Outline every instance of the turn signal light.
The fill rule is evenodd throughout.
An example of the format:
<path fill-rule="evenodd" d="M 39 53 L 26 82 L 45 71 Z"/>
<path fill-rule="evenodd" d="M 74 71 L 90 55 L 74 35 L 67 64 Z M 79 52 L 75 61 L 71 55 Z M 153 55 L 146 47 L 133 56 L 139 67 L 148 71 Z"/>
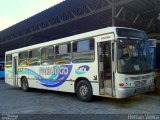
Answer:
<path fill-rule="evenodd" d="M 119 86 L 122 87 L 124 86 L 124 83 L 119 83 Z"/>

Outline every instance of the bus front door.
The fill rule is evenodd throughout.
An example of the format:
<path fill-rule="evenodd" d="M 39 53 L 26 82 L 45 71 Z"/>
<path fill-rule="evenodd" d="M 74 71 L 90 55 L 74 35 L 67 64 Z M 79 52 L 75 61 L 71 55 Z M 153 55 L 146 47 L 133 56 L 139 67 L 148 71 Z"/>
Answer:
<path fill-rule="evenodd" d="M 13 56 L 12 58 L 13 62 L 13 84 L 14 86 L 18 86 L 18 76 L 17 73 L 18 75 L 17 71 L 18 73 L 17 68 L 17 58 L 18 60 L 17 56 Z"/>
<path fill-rule="evenodd" d="M 113 69 L 114 59 L 114 43 L 111 42 L 113 41 L 108 41 L 106 42 L 102 42 L 98 43 L 98 47 L 99 53 L 98 51 L 99 55 L 98 54 L 99 58 L 99 81 L 100 93 L 101 95 L 105 95 L 113 97 L 114 96 L 113 89 L 114 83 L 113 76 L 114 78 L 113 74 L 114 76 L 113 72 L 114 74 L 112 67 Z"/>

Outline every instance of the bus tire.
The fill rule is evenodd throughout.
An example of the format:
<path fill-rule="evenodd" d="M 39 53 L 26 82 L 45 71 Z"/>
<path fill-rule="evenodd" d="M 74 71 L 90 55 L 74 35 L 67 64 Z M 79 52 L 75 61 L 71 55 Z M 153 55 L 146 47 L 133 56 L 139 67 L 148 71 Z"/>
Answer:
<path fill-rule="evenodd" d="M 29 91 L 29 87 L 27 78 L 25 76 L 23 79 L 22 77 L 21 83 L 21 87 L 23 91 L 28 92 Z"/>
<path fill-rule="evenodd" d="M 155 83 L 156 87 L 156 93 L 159 94 L 160 94 L 160 79 L 156 79 Z"/>
<path fill-rule="evenodd" d="M 89 82 L 85 80 L 82 80 L 78 82 L 76 88 L 76 93 L 78 98 L 82 101 L 87 102 L 91 101 L 92 97 L 93 97 L 92 88 Z"/>

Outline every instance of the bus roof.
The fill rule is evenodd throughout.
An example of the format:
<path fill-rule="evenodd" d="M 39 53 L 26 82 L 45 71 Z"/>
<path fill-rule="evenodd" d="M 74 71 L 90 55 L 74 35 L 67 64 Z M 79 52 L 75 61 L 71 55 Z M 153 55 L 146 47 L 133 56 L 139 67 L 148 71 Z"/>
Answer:
<path fill-rule="evenodd" d="M 147 39 L 150 41 L 154 41 L 158 43 L 160 43 L 160 39 Z"/>
<path fill-rule="evenodd" d="M 29 50 L 43 47 L 51 45 L 51 44 L 54 45 L 66 42 L 75 41 L 81 39 L 92 37 L 93 37 L 107 33 L 112 33 L 116 31 L 116 28 L 120 28 L 129 29 L 135 30 L 143 32 L 143 31 L 132 28 L 122 27 L 106 27 L 108 28 L 103 28 L 101 29 L 88 32 L 80 34 L 75 35 L 68 37 L 63 38 L 55 40 L 54 40 L 47 42 L 37 44 L 25 47 L 13 50 L 11 50 L 4 53 L 6 54 L 10 54 L 20 52 Z"/>

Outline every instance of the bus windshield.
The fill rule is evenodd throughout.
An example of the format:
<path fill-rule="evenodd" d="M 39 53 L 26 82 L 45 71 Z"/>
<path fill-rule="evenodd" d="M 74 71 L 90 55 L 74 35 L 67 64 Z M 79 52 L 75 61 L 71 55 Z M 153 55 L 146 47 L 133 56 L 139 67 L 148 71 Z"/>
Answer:
<path fill-rule="evenodd" d="M 117 28 L 116 31 L 117 31 L 117 35 L 120 37 L 132 37 L 137 38 L 146 39 L 147 37 L 146 33 L 145 32 L 132 29 L 122 28 Z"/>
<path fill-rule="evenodd" d="M 152 65 L 151 64 L 150 65 L 151 61 L 149 50 L 149 46 L 146 42 L 145 40 L 139 39 L 131 39 L 125 38 L 127 39 L 120 39 L 118 43 L 118 61 L 118 72 L 126 74 L 144 73 L 151 72 L 153 69 Z"/>
<path fill-rule="evenodd" d="M 159 70 L 160 66 L 160 61 L 159 63 L 160 59 L 159 55 L 160 53 L 160 41 L 157 39 L 150 39 L 149 38 L 148 43 L 150 47 L 150 50 L 151 62 L 152 60 L 151 65 L 155 68 L 153 69 L 157 69 L 158 68 Z"/>

